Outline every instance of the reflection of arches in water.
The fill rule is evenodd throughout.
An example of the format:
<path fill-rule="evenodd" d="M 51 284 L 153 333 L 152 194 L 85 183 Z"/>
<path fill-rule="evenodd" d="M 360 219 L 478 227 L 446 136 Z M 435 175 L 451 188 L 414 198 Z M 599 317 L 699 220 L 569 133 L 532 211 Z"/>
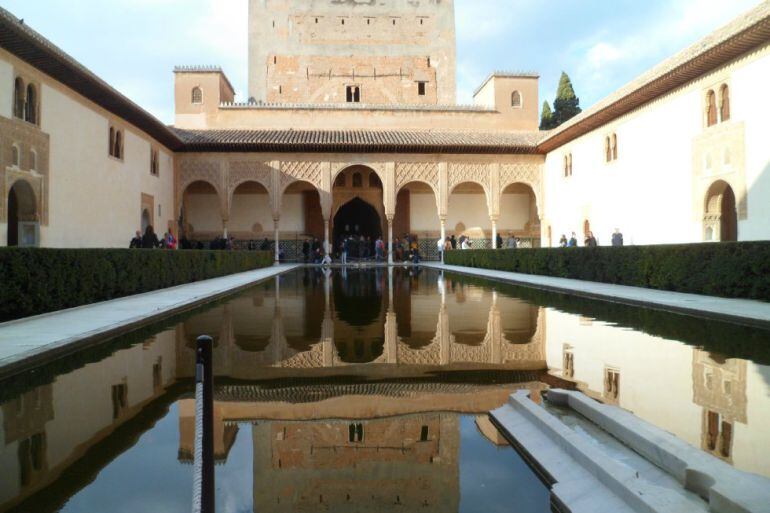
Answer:
<path fill-rule="evenodd" d="M 202 335 L 207 335 L 212 337 L 214 341 L 214 347 L 218 347 L 220 342 L 220 335 L 225 317 L 225 306 L 219 306 L 205 311 L 191 317 L 183 322 L 183 326 L 186 343 L 187 348 L 195 349 L 197 338 Z"/>
<path fill-rule="evenodd" d="M 359 338 L 345 341 L 335 338 L 334 344 L 338 354 L 339 359 L 344 363 L 352 364 L 369 363 L 374 361 L 384 354 L 384 337 L 380 338 L 366 340 Z"/>
<path fill-rule="evenodd" d="M 393 272 L 393 310 L 396 315 L 397 335 L 400 341 L 412 349 L 420 349 L 428 346 L 434 341 L 436 334 L 436 328 L 438 320 L 438 311 L 440 307 L 440 298 L 436 296 L 428 296 L 419 293 L 421 285 L 428 285 L 421 282 L 420 275 L 412 275 L 404 269 L 396 268 Z M 420 305 L 421 299 L 425 302 L 435 303 L 435 307 L 428 311 L 420 310 L 419 315 L 413 318 L 413 309 L 416 302 Z M 415 329 L 415 325 L 430 327 L 426 330 Z"/>
<path fill-rule="evenodd" d="M 377 321 L 381 317 L 383 304 L 382 290 L 384 285 L 381 281 L 381 275 L 373 273 L 367 270 L 348 270 L 346 279 L 336 272 L 333 277 L 333 294 L 334 308 L 337 318 L 351 326 L 361 327 L 368 326 Z"/>
<path fill-rule="evenodd" d="M 527 344 L 531 342 L 536 332 L 538 323 L 539 311 L 538 307 L 519 301 L 517 301 L 518 305 L 512 305 L 514 308 L 519 305 L 526 310 L 522 312 L 514 312 L 507 306 L 502 310 L 506 313 L 502 317 L 502 332 L 504 340 L 512 344 Z M 514 314 L 519 313 L 519 315 Z"/>

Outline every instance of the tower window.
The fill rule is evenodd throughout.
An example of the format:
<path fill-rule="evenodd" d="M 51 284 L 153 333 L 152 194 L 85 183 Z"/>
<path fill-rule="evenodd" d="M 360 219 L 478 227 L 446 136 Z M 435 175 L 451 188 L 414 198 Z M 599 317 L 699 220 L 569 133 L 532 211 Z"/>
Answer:
<path fill-rule="evenodd" d="M 717 124 L 717 114 L 716 95 L 713 90 L 709 90 L 706 97 L 707 117 L 707 127 L 713 126 Z"/>
<path fill-rule="evenodd" d="M 14 88 L 14 116 L 20 119 L 23 119 L 24 113 L 25 97 L 24 99 L 25 89 L 23 80 L 21 77 L 17 77 L 15 81 Z"/>
<path fill-rule="evenodd" d="M 346 86 L 346 99 L 347 103 L 360 103 L 360 88 L 357 86 Z"/>
<path fill-rule="evenodd" d="M 721 122 L 729 121 L 730 117 L 730 105 L 729 88 L 726 84 L 721 87 L 720 92 L 720 116 Z"/>
<path fill-rule="evenodd" d="M 521 108 L 522 106 L 522 100 L 521 93 L 518 91 L 513 91 L 511 99 L 511 103 L 512 107 L 517 108 Z"/>
<path fill-rule="evenodd" d="M 192 89 L 191 96 L 191 102 L 194 104 L 201 104 L 202 102 L 202 90 L 201 88 L 196 86 Z"/>
<path fill-rule="evenodd" d="M 363 442 L 364 436 L 364 428 L 362 423 L 353 423 L 349 425 L 349 443 L 359 443 Z"/>
<path fill-rule="evenodd" d="M 426 83 L 424 82 L 418 82 L 418 95 L 421 96 L 425 96 L 426 94 Z"/>
<path fill-rule="evenodd" d="M 38 110 L 37 99 L 37 93 L 34 85 L 30 84 L 27 87 L 27 95 L 25 107 L 24 118 L 26 121 L 37 125 L 37 114 Z"/>

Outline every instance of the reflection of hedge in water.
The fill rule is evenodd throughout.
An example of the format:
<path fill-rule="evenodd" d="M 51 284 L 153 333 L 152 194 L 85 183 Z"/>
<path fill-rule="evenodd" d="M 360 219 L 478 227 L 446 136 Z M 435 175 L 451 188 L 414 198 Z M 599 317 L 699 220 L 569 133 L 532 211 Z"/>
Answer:
<path fill-rule="evenodd" d="M 579 297 L 567 294 L 551 292 L 463 275 L 447 273 L 447 278 L 451 277 L 451 281 L 458 284 L 470 284 L 494 288 L 501 293 L 528 301 L 539 306 L 556 308 L 561 311 L 591 318 L 629 328 L 659 337 L 679 341 L 733 358 L 742 358 L 766 365 L 770 364 L 770 330 L 766 330 L 662 311 Z"/>
<path fill-rule="evenodd" d="M 273 257 L 267 252 L 218 251 L 167 251 L 157 250 L 0 248 L 0 321 L 14 319 L 89 304 L 270 266 Z"/>
<path fill-rule="evenodd" d="M 709 243 L 670 245 L 582 248 L 552 248 L 517 250 L 448 251 L 445 260 L 447 264 L 547 276 L 559 277 L 683 292 L 739 298 L 749 298 L 770 301 L 770 242 L 741 242 L 737 243 Z"/>

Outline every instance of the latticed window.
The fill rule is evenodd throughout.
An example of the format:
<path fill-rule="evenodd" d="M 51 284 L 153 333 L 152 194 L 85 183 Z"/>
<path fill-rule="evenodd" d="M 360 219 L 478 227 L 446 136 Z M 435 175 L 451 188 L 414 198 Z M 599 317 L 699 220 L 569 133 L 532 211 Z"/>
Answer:
<path fill-rule="evenodd" d="M 191 100 L 193 104 L 201 104 L 203 99 L 203 95 L 202 91 L 200 87 L 194 87 L 192 90 L 191 96 Z"/>
<path fill-rule="evenodd" d="M 713 90 L 709 90 L 707 94 L 706 100 L 707 108 L 707 127 L 713 126 L 717 124 L 717 112 L 716 95 Z"/>
<path fill-rule="evenodd" d="M 722 122 L 728 121 L 730 118 L 730 103 L 729 88 L 726 84 L 721 87 L 720 94 L 720 118 Z"/>
<path fill-rule="evenodd" d="M 511 103 L 512 107 L 516 108 L 520 108 L 522 105 L 522 99 L 521 95 L 519 91 L 514 91 L 512 94 L 512 98 Z"/>

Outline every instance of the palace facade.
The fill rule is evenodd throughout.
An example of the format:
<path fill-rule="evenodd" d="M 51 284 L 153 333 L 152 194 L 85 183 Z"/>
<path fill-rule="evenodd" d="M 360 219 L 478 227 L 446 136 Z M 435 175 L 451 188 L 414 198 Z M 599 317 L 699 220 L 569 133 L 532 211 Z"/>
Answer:
<path fill-rule="evenodd" d="M 123 247 L 135 230 L 151 225 L 197 242 L 231 234 L 241 246 L 253 247 L 265 239 L 292 258 L 303 241 L 314 237 L 335 248 L 343 235 L 383 236 L 388 242 L 409 232 L 424 241 L 425 251 L 435 250 L 435 239 L 453 234 L 470 236 L 478 247 L 494 247 L 497 234 L 518 237 L 528 246 L 555 246 L 561 234 L 593 232 L 604 245 L 617 227 L 631 244 L 770 239 L 770 149 L 765 143 L 770 107 L 759 100 L 770 73 L 770 1 L 761 5 L 652 69 L 555 130 L 538 131 L 538 75 L 533 73 L 492 73 L 476 91 L 473 106 L 455 104 L 454 2 L 390 0 L 372 5 L 360 2 L 250 0 L 249 101 L 236 103 L 234 88 L 220 67 L 182 66 L 175 69 L 175 125 L 165 126 L 4 9 L 0 15 L 0 245 L 37 245 L 51 247 Z"/>

